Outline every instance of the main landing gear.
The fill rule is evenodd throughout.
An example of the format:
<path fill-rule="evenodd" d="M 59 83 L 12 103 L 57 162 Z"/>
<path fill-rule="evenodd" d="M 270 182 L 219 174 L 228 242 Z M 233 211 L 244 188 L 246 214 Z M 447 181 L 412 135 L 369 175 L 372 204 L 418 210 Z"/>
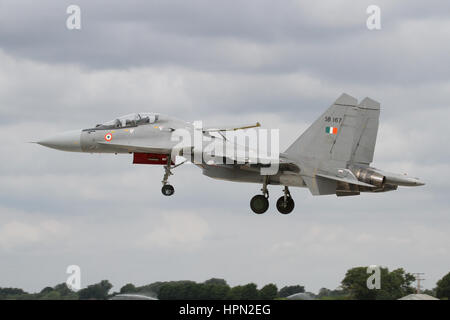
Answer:
<path fill-rule="evenodd" d="M 277 200 L 276 206 L 279 212 L 283 214 L 288 214 L 292 212 L 295 206 L 294 200 L 292 198 L 289 191 L 287 186 L 285 186 L 284 191 L 284 195 Z"/>
<path fill-rule="evenodd" d="M 269 204 L 268 197 L 269 199 L 269 193 L 267 187 L 268 182 L 268 178 L 266 175 L 263 182 L 263 186 L 261 190 L 263 194 L 261 195 L 256 195 L 252 198 L 250 202 L 250 206 L 253 212 L 257 214 L 262 214 L 268 210 Z M 294 208 L 295 204 L 290 194 L 289 190 L 286 185 L 284 188 L 284 195 L 277 200 L 276 206 L 279 212 L 283 214 L 288 214 L 292 212 Z"/>
<path fill-rule="evenodd" d="M 269 193 L 267 188 L 268 180 L 268 176 L 264 176 L 263 185 L 262 189 L 261 190 L 263 194 L 261 195 L 256 195 L 251 199 L 250 204 L 252 211 L 257 214 L 262 214 L 268 210 L 269 204 L 268 197 L 269 199 Z"/>

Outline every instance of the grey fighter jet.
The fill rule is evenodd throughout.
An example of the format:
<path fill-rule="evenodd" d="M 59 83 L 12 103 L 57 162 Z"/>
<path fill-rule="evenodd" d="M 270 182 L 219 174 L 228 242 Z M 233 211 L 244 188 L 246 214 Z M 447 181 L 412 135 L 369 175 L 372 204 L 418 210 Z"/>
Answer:
<path fill-rule="evenodd" d="M 162 183 L 162 193 L 166 196 L 174 195 L 174 187 L 167 182 L 173 169 L 184 162 L 176 164 L 176 159 L 179 155 L 199 166 L 205 175 L 212 178 L 238 182 L 250 182 L 262 185 L 261 193 L 253 197 L 250 202 L 251 209 L 258 214 L 266 212 L 269 206 L 268 184 L 283 186 L 283 194 L 275 204 L 281 214 L 290 214 L 294 208 L 294 202 L 287 187 L 307 187 L 313 195 L 328 195 L 347 196 L 358 195 L 362 192 L 385 192 L 395 190 L 400 186 L 420 186 L 425 184 L 418 179 L 402 174 L 389 173 L 370 166 L 373 158 L 379 122 L 380 104 L 368 97 L 359 102 L 354 98 L 344 93 L 290 146 L 277 156 L 277 170 L 269 174 L 262 174 L 262 169 L 266 167 L 268 162 L 251 159 L 247 156 L 243 159 L 237 159 L 236 152 L 220 152 L 221 148 L 207 148 L 201 150 L 200 161 L 194 161 L 196 153 L 193 142 L 189 142 L 180 147 L 179 139 L 174 139 L 174 134 L 182 130 L 192 136 L 199 135 L 204 140 L 239 148 L 235 142 L 227 139 L 224 133 L 248 128 L 259 127 L 259 123 L 243 126 L 216 128 L 197 128 L 194 124 L 156 113 L 146 113 L 130 114 L 90 128 L 67 132 L 36 142 L 44 146 L 65 151 L 93 153 L 126 153 L 133 154 L 133 163 L 162 165 L 165 171 Z M 210 160 L 204 159 L 207 154 Z M 246 153 L 250 149 L 245 147 Z"/>

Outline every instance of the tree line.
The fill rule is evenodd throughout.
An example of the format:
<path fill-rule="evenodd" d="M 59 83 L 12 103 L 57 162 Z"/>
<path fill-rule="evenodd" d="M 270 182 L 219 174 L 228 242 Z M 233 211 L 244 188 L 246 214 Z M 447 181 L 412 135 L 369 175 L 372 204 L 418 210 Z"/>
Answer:
<path fill-rule="evenodd" d="M 131 283 L 124 285 L 119 292 L 109 293 L 113 286 L 108 280 L 103 280 L 98 283 L 90 285 L 76 292 L 69 289 L 65 283 L 59 284 L 53 287 L 47 287 L 36 293 L 28 293 L 21 289 L 15 288 L 0 288 L 0 299 L 55 300 L 103 300 L 108 299 L 118 294 L 140 294 L 164 300 L 183 300 L 187 299 L 196 300 L 263 300 L 284 299 L 296 293 L 305 293 L 305 287 L 301 285 L 285 286 L 279 290 L 275 284 L 270 283 L 258 289 L 257 285 L 252 283 L 230 287 L 224 279 L 213 278 L 201 283 L 190 281 L 176 281 L 156 282 L 142 286 L 136 286 Z M 316 294 L 308 292 L 309 297 L 316 299 L 333 300 L 341 299 L 348 300 L 394 300 L 415 292 L 413 285 L 415 279 L 413 275 L 400 268 L 390 271 L 386 268 L 380 268 L 381 289 L 367 289 L 367 267 L 355 267 L 347 271 L 340 287 L 334 290 L 323 288 Z M 432 290 L 427 290 L 423 293 L 442 299 L 450 299 L 450 272 L 437 282 L 436 287 Z"/>

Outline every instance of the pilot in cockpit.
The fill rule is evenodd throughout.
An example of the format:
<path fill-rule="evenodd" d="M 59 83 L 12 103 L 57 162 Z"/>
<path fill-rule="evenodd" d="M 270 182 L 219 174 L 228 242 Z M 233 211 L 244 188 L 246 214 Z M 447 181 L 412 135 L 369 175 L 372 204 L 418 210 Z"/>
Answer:
<path fill-rule="evenodd" d="M 135 113 L 116 118 L 115 120 L 109 121 L 103 124 L 98 124 L 95 129 L 109 129 L 118 128 L 135 127 L 141 125 L 147 124 L 154 123 L 158 120 L 158 114 L 144 113 L 139 114 Z"/>

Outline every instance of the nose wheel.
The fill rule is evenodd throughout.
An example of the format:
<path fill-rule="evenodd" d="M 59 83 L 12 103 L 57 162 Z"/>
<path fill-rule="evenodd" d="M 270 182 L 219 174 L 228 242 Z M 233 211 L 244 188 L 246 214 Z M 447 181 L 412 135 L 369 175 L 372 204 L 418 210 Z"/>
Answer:
<path fill-rule="evenodd" d="M 289 191 L 287 186 L 285 186 L 284 193 L 284 195 L 277 200 L 276 206 L 278 211 L 282 214 L 288 214 L 292 212 L 295 206 L 294 200 L 292 198 Z"/>
<path fill-rule="evenodd" d="M 174 194 L 174 188 L 173 186 L 169 184 L 165 184 L 165 186 L 164 184 L 161 190 L 162 194 L 166 196 L 170 196 Z"/>

